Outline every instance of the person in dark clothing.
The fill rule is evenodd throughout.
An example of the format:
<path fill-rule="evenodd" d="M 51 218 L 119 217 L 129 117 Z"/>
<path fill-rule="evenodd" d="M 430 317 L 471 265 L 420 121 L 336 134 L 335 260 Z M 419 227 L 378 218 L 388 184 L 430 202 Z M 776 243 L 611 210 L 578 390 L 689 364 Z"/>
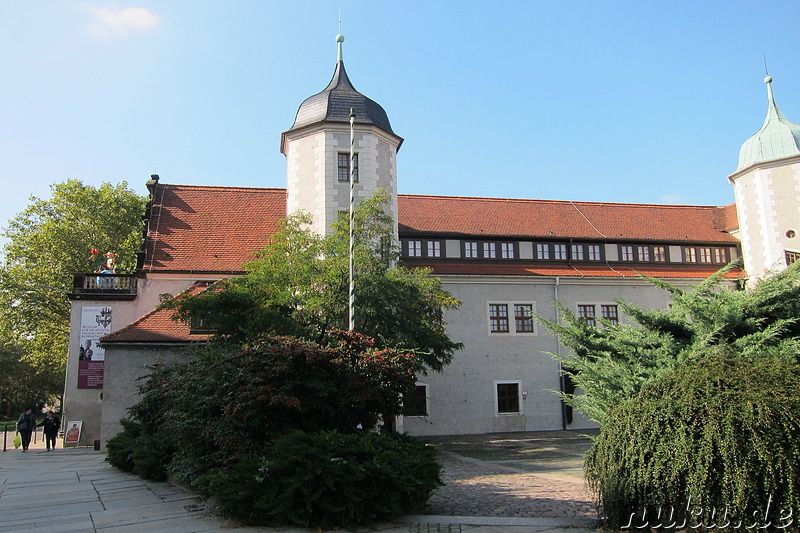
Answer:
<path fill-rule="evenodd" d="M 17 428 L 21 437 L 23 452 L 27 451 L 31 440 L 32 434 L 36 426 L 36 420 L 31 408 L 27 408 L 20 416 L 18 421 Z"/>
<path fill-rule="evenodd" d="M 56 438 L 60 429 L 60 420 L 52 411 L 48 411 L 45 419 L 41 423 L 37 424 L 37 427 L 42 426 L 46 442 L 47 451 L 51 451 L 51 442 L 53 451 L 56 447 Z"/>

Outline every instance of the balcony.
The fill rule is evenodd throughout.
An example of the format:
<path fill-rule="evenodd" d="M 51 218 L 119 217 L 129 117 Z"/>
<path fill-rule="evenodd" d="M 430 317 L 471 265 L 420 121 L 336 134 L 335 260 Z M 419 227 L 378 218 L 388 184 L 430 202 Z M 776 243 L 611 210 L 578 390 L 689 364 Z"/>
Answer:
<path fill-rule="evenodd" d="M 133 300 L 137 294 L 137 278 L 131 274 L 106 274 L 93 273 L 89 274 L 74 274 L 73 290 L 68 297 L 73 300 Z"/>

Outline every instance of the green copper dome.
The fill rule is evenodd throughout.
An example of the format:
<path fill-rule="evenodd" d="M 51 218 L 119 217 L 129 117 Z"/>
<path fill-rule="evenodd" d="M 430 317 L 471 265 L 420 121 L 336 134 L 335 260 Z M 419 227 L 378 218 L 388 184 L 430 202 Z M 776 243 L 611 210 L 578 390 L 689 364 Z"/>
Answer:
<path fill-rule="evenodd" d="M 736 171 L 749 167 L 755 164 L 800 155 L 800 126 L 789 121 L 781 112 L 775 103 L 771 85 L 772 77 L 768 75 L 764 80 L 767 85 L 769 105 L 767 116 L 760 130 L 746 141 L 740 149 L 738 164 Z"/>

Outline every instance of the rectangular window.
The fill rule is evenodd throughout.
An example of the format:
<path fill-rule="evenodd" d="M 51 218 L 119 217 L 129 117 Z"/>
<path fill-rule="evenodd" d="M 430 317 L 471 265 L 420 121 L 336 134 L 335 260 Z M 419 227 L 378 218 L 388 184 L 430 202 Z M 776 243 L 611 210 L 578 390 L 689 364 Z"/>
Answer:
<path fill-rule="evenodd" d="M 788 265 L 789 265 L 800 260 L 800 253 L 796 252 L 788 251 L 785 252 L 787 266 Z"/>
<path fill-rule="evenodd" d="M 601 316 L 602 318 L 612 322 L 618 322 L 618 305 L 601 305 Z"/>
<path fill-rule="evenodd" d="M 650 262 L 650 251 L 649 247 L 645 246 L 637 246 L 637 257 L 638 261 L 643 262 Z"/>
<path fill-rule="evenodd" d="M 696 249 L 692 247 L 686 247 L 682 250 L 684 250 L 684 261 L 688 263 L 697 263 L 697 256 Z"/>
<path fill-rule="evenodd" d="M 581 245 L 577 245 L 573 244 L 571 247 L 571 255 L 573 260 L 578 261 L 584 261 L 584 247 Z"/>
<path fill-rule="evenodd" d="M 441 257 L 441 241 L 427 241 L 427 249 L 428 257 L 434 257 L 436 258 Z"/>
<path fill-rule="evenodd" d="M 497 399 L 497 410 L 498 414 L 505 414 L 518 413 L 520 412 L 519 389 L 519 383 L 496 383 Z"/>
<path fill-rule="evenodd" d="M 496 247 L 495 243 L 491 242 L 483 242 L 483 257 L 486 259 L 492 259 L 496 258 Z"/>
<path fill-rule="evenodd" d="M 516 333 L 533 333 L 534 329 L 533 327 L 532 304 L 514 304 L 515 318 L 515 327 Z"/>
<path fill-rule="evenodd" d="M 592 326 L 596 326 L 595 305 L 578 305 L 578 317 L 584 320 L 588 324 Z"/>
<path fill-rule="evenodd" d="M 468 241 L 464 243 L 464 258 L 478 258 L 478 243 L 473 241 Z"/>
<path fill-rule="evenodd" d="M 622 261 L 634 261 L 634 247 L 632 246 L 624 245 L 620 247 L 620 256 Z"/>
<path fill-rule="evenodd" d="M 537 259 L 542 260 L 550 260 L 549 245 L 540 243 L 536 245 L 536 249 Z"/>
<path fill-rule="evenodd" d="M 727 256 L 725 248 L 713 248 L 714 258 L 714 262 L 718 264 L 723 264 L 727 263 Z"/>
<path fill-rule="evenodd" d="M 508 308 L 507 304 L 490 304 L 489 307 L 490 333 L 509 333 Z"/>
<path fill-rule="evenodd" d="M 712 259 L 712 253 L 711 248 L 705 247 L 701 247 L 699 250 L 700 263 L 711 263 Z"/>
<path fill-rule="evenodd" d="M 501 253 L 501 257 L 504 259 L 514 259 L 516 255 L 515 254 L 515 247 L 513 242 L 506 242 L 500 243 Z"/>
<path fill-rule="evenodd" d="M 553 256 L 555 260 L 567 260 L 567 246 L 564 244 L 557 244 L 553 245 L 553 252 L 554 250 Z"/>
<path fill-rule="evenodd" d="M 408 252 L 407 253 L 408 257 L 422 257 L 422 241 L 418 240 L 408 240 L 407 243 Z"/>
<path fill-rule="evenodd" d="M 338 155 L 338 181 L 343 182 L 350 182 L 350 169 L 349 165 L 350 157 L 349 153 L 340 152 Z M 358 182 L 358 154 L 354 154 L 353 161 L 354 173 L 353 178 L 355 182 Z"/>
<path fill-rule="evenodd" d="M 403 396 L 403 414 L 407 417 L 424 417 L 428 416 L 428 402 L 427 385 L 423 384 L 417 384 L 408 394 Z"/>
<path fill-rule="evenodd" d="M 666 250 L 665 246 L 653 246 L 653 261 L 658 262 L 666 262 Z"/>
<path fill-rule="evenodd" d="M 599 245 L 587 245 L 588 259 L 591 261 L 601 261 L 601 249 Z"/>

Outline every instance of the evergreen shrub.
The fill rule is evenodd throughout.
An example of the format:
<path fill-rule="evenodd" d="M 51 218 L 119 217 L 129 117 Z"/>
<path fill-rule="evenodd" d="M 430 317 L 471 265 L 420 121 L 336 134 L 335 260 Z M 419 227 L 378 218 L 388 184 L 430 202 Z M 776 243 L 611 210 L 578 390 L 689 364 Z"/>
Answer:
<path fill-rule="evenodd" d="M 619 528 L 634 523 L 630 527 L 692 527 L 701 524 L 716 530 L 726 523 L 732 529 L 786 525 L 785 516 L 800 516 L 800 368 L 791 357 L 748 360 L 716 346 L 707 356 L 684 364 L 646 385 L 639 393 L 607 413 L 596 441 L 586 457 L 585 472 L 590 485 L 597 495 L 609 528 Z"/>
<path fill-rule="evenodd" d="M 236 464 L 213 470 L 198 480 L 197 487 L 206 495 L 214 498 L 220 510 L 248 524 L 294 524 L 306 527 L 353 527 L 422 509 L 434 488 L 442 484 L 439 477 L 441 469 L 435 448 L 406 435 L 365 432 L 345 434 L 336 431 L 309 433 L 297 431 L 278 439 L 263 456 L 255 456 Z"/>

